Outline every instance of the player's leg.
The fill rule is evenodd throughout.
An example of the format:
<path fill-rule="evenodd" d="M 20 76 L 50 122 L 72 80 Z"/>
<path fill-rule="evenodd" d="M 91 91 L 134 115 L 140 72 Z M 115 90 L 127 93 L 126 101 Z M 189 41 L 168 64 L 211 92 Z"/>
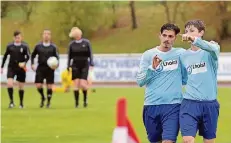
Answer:
<path fill-rule="evenodd" d="M 80 83 L 80 79 L 75 79 L 73 80 L 74 84 L 74 92 L 75 104 L 76 109 L 77 108 L 79 104 L 79 95 Z"/>
<path fill-rule="evenodd" d="M 15 106 L 13 98 L 13 79 L 15 75 L 14 72 L 14 70 L 10 68 L 8 68 L 7 73 L 7 88 L 10 101 L 9 106 L 9 108 L 13 108 Z"/>
<path fill-rule="evenodd" d="M 52 85 L 54 84 L 48 83 L 47 86 L 47 106 L 46 104 L 47 108 L 50 108 L 51 101 L 53 92 L 52 89 Z"/>
<path fill-rule="evenodd" d="M 80 70 L 74 67 L 72 67 L 72 78 L 74 86 L 74 92 L 75 106 L 77 108 L 79 104 L 79 96 L 80 82 L 80 78 L 79 80 L 80 76 Z"/>
<path fill-rule="evenodd" d="M 13 78 L 8 78 L 7 81 L 7 87 L 9 88 L 7 88 L 10 101 L 9 106 L 9 108 L 13 108 L 15 106 L 13 98 Z"/>
<path fill-rule="evenodd" d="M 151 143 L 161 143 L 162 139 L 162 132 L 163 132 L 161 123 L 160 114 L 160 106 L 152 105 L 145 105 L 143 111 L 143 121 L 146 131 L 148 139 Z"/>
<path fill-rule="evenodd" d="M 24 95 L 24 85 L 26 77 L 26 73 L 23 69 L 19 69 L 19 71 L 17 73 L 17 79 L 16 80 L 18 81 L 19 91 L 18 90 L 19 94 L 20 104 L 19 108 L 23 108 L 24 107 L 23 103 Z"/>
<path fill-rule="evenodd" d="M 44 103 L 46 99 L 44 93 L 43 87 L 43 83 L 36 83 L 36 86 L 37 90 L 39 93 L 41 97 L 40 107 L 42 107 L 40 108 L 44 107 Z"/>
<path fill-rule="evenodd" d="M 54 83 L 54 70 L 48 70 L 46 74 L 46 78 L 45 76 L 46 80 L 47 86 L 47 108 L 51 107 L 50 106 L 50 104 L 52 97 L 53 92 L 52 87 Z"/>
<path fill-rule="evenodd" d="M 18 82 L 19 88 L 19 92 L 18 90 L 19 94 L 20 104 L 19 108 L 23 108 L 24 106 L 23 102 L 24 96 L 24 82 Z"/>
<path fill-rule="evenodd" d="M 80 88 L 82 89 L 83 93 L 83 101 L 84 105 L 83 103 L 84 107 L 87 107 L 88 103 L 87 102 L 87 97 L 88 85 L 87 80 L 81 79 L 80 80 Z"/>
<path fill-rule="evenodd" d="M 201 112 L 204 110 L 200 108 L 199 103 L 191 100 L 184 99 L 181 104 L 180 113 L 180 127 L 181 133 L 183 137 L 183 142 L 186 143 L 194 143 L 196 134 L 198 129 L 198 124 L 200 121 Z"/>
<path fill-rule="evenodd" d="M 81 70 L 80 85 L 81 88 L 83 92 L 83 97 L 84 107 L 87 107 L 88 103 L 87 102 L 87 92 L 89 87 L 87 79 L 88 77 L 88 73 L 89 67 L 86 67 L 82 69 Z"/>
<path fill-rule="evenodd" d="M 174 143 L 176 142 L 179 130 L 179 118 L 180 108 L 180 104 L 170 104 L 168 105 L 161 105 L 162 108 L 161 117 L 163 131 L 162 136 L 162 143 Z"/>
<path fill-rule="evenodd" d="M 44 95 L 43 86 L 43 82 L 44 78 L 42 72 L 40 68 L 37 68 L 35 78 L 35 82 L 37 90 L 41 96 L 41 99 L 40 108 L 44 107 L 44 103 L 46 99 Z"/>
<path fill-rule="evenodd" d="M 201 103 L 203 106 L 204 111 L 203 114 L 202 120 L 203 120 L 201 125 L 199 129 L 199 135 L 204 137 L 204 143 L 213 143 L 215 142 L 217 127 L 218 120 L 219 114 L 219 110 L 220 106 L 216 99 L 215 101 L 213 101 L 206 103 Z"/>

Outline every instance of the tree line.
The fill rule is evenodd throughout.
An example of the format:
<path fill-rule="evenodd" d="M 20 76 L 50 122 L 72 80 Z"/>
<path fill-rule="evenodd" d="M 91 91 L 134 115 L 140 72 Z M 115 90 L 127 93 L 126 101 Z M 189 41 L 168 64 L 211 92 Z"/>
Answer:
<path fill-rule="evenodd" d="M 119 18 L 116 14 L 118 7 L 125 7 L 129 8 L 130 12 L 131 19 L 130 24 L 132 30 L 139 28 L 137 21 L 138 17 L 136 15 L 136 4 L 141 3 L 136 1 L 121 2 L 109 1 L 92 2 L 70 1 L 64 1 L 62 2 L 50 2 L 52 7 L 51 14 L 49 17 L 52 17 L 52 23 L 59 25 L 58 33 L 61 38 L 60 44 L 65 43 L 68 39 L 65 33 L 69 31 L 71 27 L 78 25 L 82 29 L 84 33 L 88 36 L 92 35 L 92 33 L 105 26 L 105 25 L 109 25 L 110 28 L 118 28 L 117 22 Z M 165 13 L 166 21 L 168 22 L 177 23 L 178 20 L 186 21 L 191 18 L 199 18 L 204 20 L 209 26 L 213 27 L 216 33 L 216 39 L 218 42 L 227 38 L 231 37 L 230 27 L 231 23 L 231 2 L 227 1 L 223 1 L 205 2 L 206 1 L 198 2 L 191 1 L 183 2 L 173 2 L 164 0 L 159 2 L 153 2 L 153 9 L 157 4 L 163 6 Z M 30 22 L 33 14 L 37 12 L 39 5 L 44 2 L 34 1 L 1 1 L 1 18 L 7 17 L 7 14 L 11 12 L 15 9 L 20 9 L 24 14 L 24 23 Z M 39 10 L 42 10 L 41 6 Z"/>

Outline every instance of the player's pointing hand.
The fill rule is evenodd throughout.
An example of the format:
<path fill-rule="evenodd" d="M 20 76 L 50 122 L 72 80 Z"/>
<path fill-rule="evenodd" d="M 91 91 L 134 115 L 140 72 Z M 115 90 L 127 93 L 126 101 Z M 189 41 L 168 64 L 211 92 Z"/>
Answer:
<path fill-rule="evenodd" d="M 160 63 L 162 60 L 156 55 L 153 59 L 153 65 L 152 65 L 155 70 L 156 68 Z"/>
<path fill-rule="evenodd" d="M 182 36 L 182 41 L 185 41 L 190 43 L 194 41 L 195 39 L 195 37 L 187 34 L 180 34 L 178 35 Z"/>

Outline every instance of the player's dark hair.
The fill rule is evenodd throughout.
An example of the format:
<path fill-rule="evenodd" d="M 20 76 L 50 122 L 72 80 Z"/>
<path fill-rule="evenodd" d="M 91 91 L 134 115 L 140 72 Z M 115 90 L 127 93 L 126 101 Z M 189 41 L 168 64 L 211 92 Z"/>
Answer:
<path fill-rule="evenodd" d="M 21 32 L 17 30 L 15 32 L 14 30 L 13 36 L 15 37 L 21 34 Z"/>
<path fill-rule="evenodd" d="M 161 27 L 160 31 L 162 34 L 164 30 L 170 30 L 174 31 L 176 35 L 179 33 L 180 33 L 180 28 L 176 25 L 171 23 L 167 23 L 165 24 Z"/>
<path fill-rule="evenodd" d="M 202 30 L 205 31 L 205 25 L 203 21 L 198 19 L 195 20 L 190 20 L 186 22 L 185 27 L 186 28 L 192 26 L 196 27 L 200 33 Z"/>

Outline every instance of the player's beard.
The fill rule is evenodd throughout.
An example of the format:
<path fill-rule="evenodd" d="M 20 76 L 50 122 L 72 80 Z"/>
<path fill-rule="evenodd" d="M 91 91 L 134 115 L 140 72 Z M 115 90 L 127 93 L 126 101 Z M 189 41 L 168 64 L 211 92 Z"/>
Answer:
<path fill-rule="evenodd" d="M 164 41 L 164 48 L 167 49 L 171 48 L 171 44 L 170 43 L 166 41 L 165 43 Z"/>

